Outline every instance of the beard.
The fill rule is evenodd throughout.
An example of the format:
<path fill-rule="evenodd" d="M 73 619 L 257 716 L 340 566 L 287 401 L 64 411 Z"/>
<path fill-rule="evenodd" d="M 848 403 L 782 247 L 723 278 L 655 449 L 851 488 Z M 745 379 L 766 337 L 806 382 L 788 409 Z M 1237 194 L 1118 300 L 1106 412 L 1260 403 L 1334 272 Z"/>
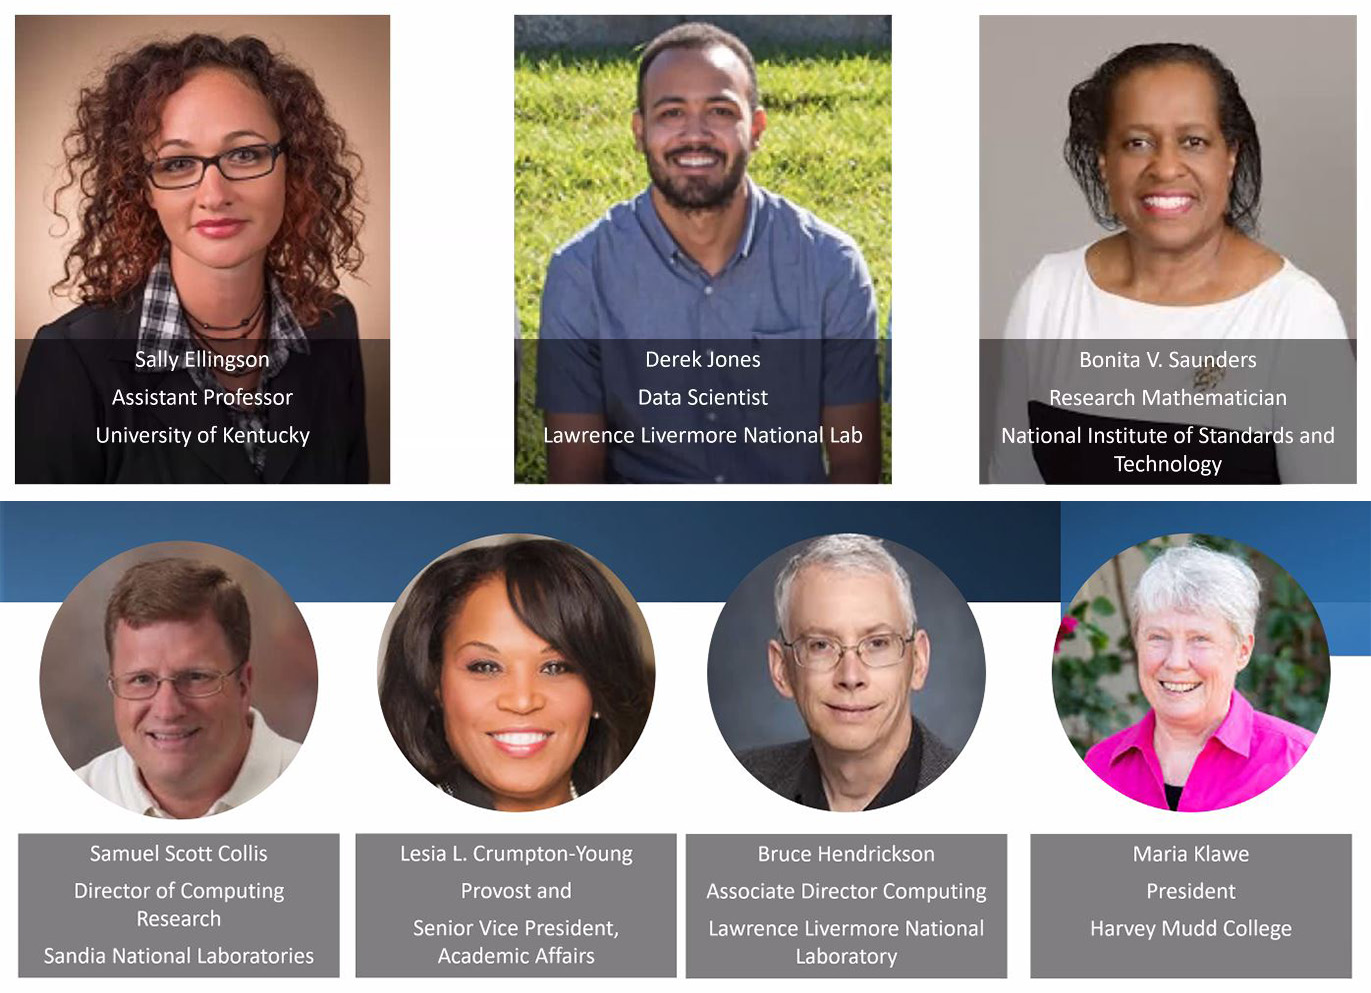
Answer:
<path fill-rule="evenodd" d="M 666 162 L 647 152 L 644 156 L 652 183 L 671 207 L 686 212 L 703 212 L 721 209 L 731 203 L 743 180 L 749 156 L 743 151 L 727 162 L 723 174 L 717 181 L 704 176 L 672 177 Z M 718 149 L 702 147 L 687 147 L 673 150 L 671 156 L 702 152 L 719 155 Z"/>

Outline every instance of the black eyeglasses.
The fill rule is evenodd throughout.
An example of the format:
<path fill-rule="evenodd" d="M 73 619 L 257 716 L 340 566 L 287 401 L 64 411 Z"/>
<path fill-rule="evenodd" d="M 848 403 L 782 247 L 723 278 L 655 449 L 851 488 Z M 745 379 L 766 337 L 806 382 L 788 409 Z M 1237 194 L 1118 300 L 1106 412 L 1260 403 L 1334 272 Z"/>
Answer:
<path fill-rule="evenodd" d="M 254 144 L 236 147 L 211 157 L 183 154 L 155 159 L 147 165 L 149 179 L 154 187 L 165 190 L 175 190 L 199 186 L 208 167 L 215 166 L 226 179 L 232 181 L 243 181 L 262 177 L 274 171 L 277 159 L 285 150 L 287 143 L 283 140 L 274 144 Z"/>

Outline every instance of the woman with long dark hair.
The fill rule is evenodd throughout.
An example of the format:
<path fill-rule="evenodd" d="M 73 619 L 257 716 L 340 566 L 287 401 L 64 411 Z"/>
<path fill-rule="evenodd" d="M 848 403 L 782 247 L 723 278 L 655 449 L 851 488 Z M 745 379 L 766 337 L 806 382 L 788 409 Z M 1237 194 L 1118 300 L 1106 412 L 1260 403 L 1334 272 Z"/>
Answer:
<path fill-rule="evenodd" d="M 431 782 L 465 802 L 501 810 L 541 809 L 564 803 L 598 786 L 627 756 L 643 730 L 652 699 L 653 680 L 640 631 L 619 593 L 589 556 L 562 542 L 536 539 L 459 550 L 429 565 L 410 590 L 389 633 L 380 682 L 381 707 L 395 741 L 411 764 Z"/>

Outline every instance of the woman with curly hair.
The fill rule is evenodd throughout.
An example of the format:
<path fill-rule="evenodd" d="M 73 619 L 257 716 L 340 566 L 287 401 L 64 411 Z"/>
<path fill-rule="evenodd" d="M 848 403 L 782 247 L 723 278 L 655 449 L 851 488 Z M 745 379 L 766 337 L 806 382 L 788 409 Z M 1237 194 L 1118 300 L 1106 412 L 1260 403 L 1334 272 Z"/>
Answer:
<path fill-rule="evenodd" d="M 54 198 L 54 213 L 65 191 L 76 191 L 79 231 L 55 289 L 73 293 L 83 305 L 38 332 L 25 367 L 16 407 L 16 481 L 21 482 L 366 482 L 368 473 L 362 372 L 355 311 L 337 292 L 340 271 L 354 273 L 361 265 L 356 179 L 360 164 L 310 76 L 255 38 L 222 39 L 198 33 L 173 42 L 156 42 L 117 57 L 96 85 L 81 90 L 74 125 L 66 136 L 64 181 Z"/>

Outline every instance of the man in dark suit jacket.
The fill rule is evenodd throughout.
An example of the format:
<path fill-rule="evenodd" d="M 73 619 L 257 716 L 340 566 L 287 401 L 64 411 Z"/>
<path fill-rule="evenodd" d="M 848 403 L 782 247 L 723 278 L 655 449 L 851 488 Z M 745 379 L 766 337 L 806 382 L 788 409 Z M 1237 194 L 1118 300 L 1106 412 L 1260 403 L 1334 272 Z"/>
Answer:
<path fill-rule="evenodd" d="M 740 756 L 745 767 L 766 786 L 795 802 L 821 809 L 844 810 L 873 809 L 903 800 L 936 779 L 957 756 L 911 713 L 910 696 L 923 687 L 929 668 L 931 643 L 918 624 L 909 576 L 877 538 L 843 533 L 816 539 L 790 560 L 777 579 L 775 597 L 779 634 L 768 646 L 769 673 L 778 692 L 794 701 L 811 737 L 807 740 L 752 750 Z"/>

